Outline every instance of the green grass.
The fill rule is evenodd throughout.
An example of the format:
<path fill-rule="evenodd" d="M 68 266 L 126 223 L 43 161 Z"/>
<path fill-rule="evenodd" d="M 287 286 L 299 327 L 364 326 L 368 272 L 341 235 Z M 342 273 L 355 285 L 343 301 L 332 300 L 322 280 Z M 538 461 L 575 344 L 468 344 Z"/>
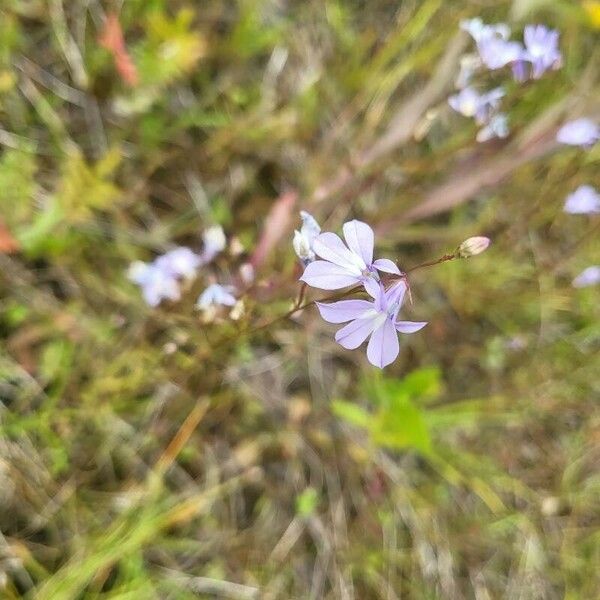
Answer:
<path fill-rule="evenodd" d="M 575 290 L 570 281 L 586 266 L 599 263 L 598 218 L 564 215 L 563 198 L 583 182 L 599 186 L 600 145 L 587 152 L 551 144 L 557 125 L 575 114 L 599 114 L 598 34 L 578 2 L 457 1 L 285 2 L 266 0 L 191 2 L 132 0 L 123 3 L 8 0 L 0 9 L 0 219 L 19 248 L 0 255 L 0 597 L 49 599 L 186 599 L 190 598 L 330 599 L 595 598 L 600 594 L 599 425 L 600 313 L 597 288 Z M 309 210 L 331 231 L 353 216 L 374 225 L 379 251 L 406 268 L 439 257 L 472 235 L 488 235 L 494 243 L 483 255 L 414 272 L 406 318 L 430 321 L 422 332 L 401 338 L 401 357 L 381 374 L 367 363 L 363 350 L 347 352 L 333 342 L 333 330 L 311 309 L 261 328 L 287 311 L 298 294 L 299 269 L 289 242 L 299 209 Z M 485 86 L 505 83 L 512 133 L 507 141 L 476 145 L 474 127 L 445 104 L 468 40 L 458 34 L 459 19 L 478 15 L 489 21 L 511 19 L 516 33 L 527 21 L 560 28 L 564 67 L 539 81 L 516 86 L 503 74 L 490 75 Z M 215 262 L 213 273 L 226 280 L 251 256 L 277 199 L 290 189 L 298 193 L 290 220 L 260 266 L 239 318 L 201 318 L 193 304 L 212 276 L 206 271 L 184 291 L 181 301 L 150 309 L 125 274 L 131 260 L 149 260 L 176 244 L 200 249 L 202 230 L 220 223 L 234 245 Z M 127 49 L 140 78 L 132 87 L 120 77 L 110 53 L 99 42 L 106 9 L 117 7 Z"/>

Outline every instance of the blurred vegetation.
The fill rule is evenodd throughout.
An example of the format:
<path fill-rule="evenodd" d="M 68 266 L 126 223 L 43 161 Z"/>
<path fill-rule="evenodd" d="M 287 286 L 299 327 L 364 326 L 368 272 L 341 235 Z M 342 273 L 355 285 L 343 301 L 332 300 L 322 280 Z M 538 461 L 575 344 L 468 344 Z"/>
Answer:
<path fill-rule="evenodd" d="M 569 283 L 586 265 L 600 264 L 597 218 L 564 215 L 564 197 L 583 182 L 599 186 L 600 144 L 589 152 L 547 145 L 559 123 L 573 115 L 600 113 L 598 3 L 563 0 L 405 0 L 341 1 L 228 0 L 197 3 L 172 0 L 4 0 L 0 9 L 0 220 L 0 329 L 0 597 L 49 599 L 242 598 L 276 599 L 591 598 L 600 597 L 600 419 L 600 306 L 597 288 L 574 290 Z M 202 320 L 192 305 L 211 274 L 191 283 L 181 302 L 150 310 L 125 274 L 131 260 L 147 260 L 177 244 L 199 249 L 202 230 L 220 223 L 233 243 L 212 270 L 224 279 L 252 254 L 269 212 L 289 189 L 299 194 L 294 210 L 306 209 L 334 231 L 350 216 L 373 224 L 380 252 L 407 267 L 440 256 L 471 235 L 489 235 L 494 245 L 482 256 L 414 273 L 408 317 L 431 322 L 420 334 L 401 338 L 401 358 L 381 374 L 368 364 L 362 351 L 343 351 L 313 308 L 262 330 L 254 327 L 285 313 L 298 293 L 299 269 L 289 243 L 296 216 L 261 264 L 239 319 Z M 468 40 L 457 31 L 460 18 L 510 21 L 516 32 L 531 21 L 559 28 L 565 66 L 536 82 L 518 86 L 499 73 L 489 83 L 505 83 L 512 134 L 507 140 L 476 145 L 474 125 L 449 110 L 446 101 Z M 117 16 L 126 56 L 101 39 L 110 14 Z"/>

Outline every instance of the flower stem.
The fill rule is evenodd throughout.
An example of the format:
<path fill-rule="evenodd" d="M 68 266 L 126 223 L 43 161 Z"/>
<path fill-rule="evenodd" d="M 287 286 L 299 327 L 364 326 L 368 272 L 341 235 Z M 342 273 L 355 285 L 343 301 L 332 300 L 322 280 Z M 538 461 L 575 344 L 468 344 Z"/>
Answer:
<path fill-rule="evenodd" d="M 455 253 L 453 254 L 446 254 L 436 260 L 423 263 L 417 265 L 407 270 L 406 273 L 410 273 L 419 269 L 437 265 L 446 262 L 454 260 L 460 257 Z"/>
<path fill-rule="evenodd" d="M 342 299 L 364 289 L 362 285 L 356 286 L 344 292 L 333 294 L 317 300 L 311 300 L 303 302 L 306 294 L 307 284 L 303 283 L 297 298 L 291 309 L 276 318 L 255 327 L 240 331 L 234 335 L 220 340 L 212 347 L 212 351 L 221 346 L 237 339 L 243 336 L 251 335 L 268 328 L 278 323 L 287 319 L 296 313 L 312 305 L 318 301 L 330 301 Z M 460 258 L 458 254 L 446 254 L 436 260 L 423 263 L 410 268 L 404 273 L 410 273 L 419 269 L 433 266 Z M 401 278 L 406 278 L 405 274 Z"/>

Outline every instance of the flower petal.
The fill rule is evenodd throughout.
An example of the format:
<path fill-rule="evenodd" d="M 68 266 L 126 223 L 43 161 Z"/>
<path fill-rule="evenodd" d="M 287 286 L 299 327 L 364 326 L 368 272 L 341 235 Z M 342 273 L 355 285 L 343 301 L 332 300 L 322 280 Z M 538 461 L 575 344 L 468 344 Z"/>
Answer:
<path fill-rule="evenodd" d="M 372 228 L 365 223 L 357 220 L 353 220 L 343 225 L 343 231 L 345 240 L 348 246 L 353 252 L 361 257 L 365 263 L 365 266 L 371 264 L 373 259 L 374 239 L 374 234 Z"/>
<path fill-rule="evenodd" d="M 367 265 L 362 261 L 361 257 L 348 250 L 339 236 L 331 232 L 327 232 L 321 234 L 315 238 L 312 248 L 315 253 L 321 258 L 344 268 L 354 274 L 360 275 Z"/>
<path fill-rule="evenodd" d="M 395 324 L 396 330 L 401 333 L 408 334 L 416 332 L 420 330 L 427 325 L 427 322 L 398 321 Z"/>
<path fill-rule="evenodd" d="M 322 318 L 329 323 L 343 323 L 357 319 L 364 318 L 364 315 L 370 311 L 374 312 L 374 307 L 373 303 L 366 300 L 343 300 L 338 302 L 328 303 L 315 302 Z"/>
<path fill-rule="evenodd" d="M 397 305 L 398 309 L 401 307 L 407 289 L 407 285 L 405 281 L 401 279 L 394 283 L 385 293 L 385 298 L 386 304 L 388 308 L 393 305 Z"/>
<path fill-rule="evenodd" d="M 376 259 L 372 264 L 377 270 L 385 272 L 394 274 L 401 275 L 401 272 L 398 267 L 394 262 L 389 259 Z"/>
<path fill-rule="evenodd" d="M 315 288 L 327 290 L 334 290 L 339 289 L 353 285 L 360 281 L 360 276 L 355 276 L 349 273 L 345 268 L 327 261 L 321 260 L 317 260 L 307 265 L 304 272 L 300 280 Z"/>
<path fill-rule="evenodd" d="M 380 282 L 371 277 L 366 277 L 361 280 L 367 293 L 376 300 L 381 296 L 381 286 Z"/>
<path fill-rule="evenodd" d="M 395 360 L 399 352 L 399 347 L 398 336 L 393 324 L 390 319 L 386 319 L 382 325 L 373 331 L 367 349 L 367 357 L 370 363 L 380 368 L 387 366 Z"/>
<path fill-rule="evenodd" d="M 342 346 L 347 349 L 356 349 L 364 342 L 371 333 L 377 324 L 376 318 L 368 318 L 366 319 L 357 319 L 351 322 L 339 330 L 338 331 L 335 336 L 335 340 Z"/>

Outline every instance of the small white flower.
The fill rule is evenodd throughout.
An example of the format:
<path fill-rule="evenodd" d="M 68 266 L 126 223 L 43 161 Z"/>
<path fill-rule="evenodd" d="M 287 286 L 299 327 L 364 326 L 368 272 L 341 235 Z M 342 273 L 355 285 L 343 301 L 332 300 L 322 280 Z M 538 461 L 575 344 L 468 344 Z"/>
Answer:
<path fill-rule="evenodd" d="M 136 261 L 130 265 L 128 272 L 128 278 L 132 281 L 140 286 L 142 293 L 144 299 L 149 306 L 155 307 L 159 305 L 162 300 L 170 300 L 177 301 L 180 297 L 180 290 L 178 282 L 172 273 L 166 271 L 156 264 L 156 262 L 150 264 Z"/>
<path fill-rule="evenodd" d="M 204 232 L 203 236 L 204 248 L 201 257 L 204 264 L 211 262 L 217 255 L 225 249 L 227 243 L 225 234 L 221 226 L 217 225 L 211 227 Z"/>
<path fill-rule="evenodd" d="M 482 143 L 490 140 L 496 138 L 502 139 L 506 138 L 509 134 L 508 120 L 506 114 L 502 113 L 498 113 L 492 117 L 489 122 L 478 132 L 476 138 L 477 142 Z"/>
<path fill-rule="evenodd" d="M 498 107 L 501 99 L 505 94 L 503 88 L 499 87 L 480 95 L 473 87 L 466 87 L 458 93 L 448 98 L 448 102 L 452 109 L 466 117 L 473 117 L 479 125 L 486 124 Z"/>
<path fill-rule="evenodd" d="M 198 267 L 201 265 L 202 261 L 200 257 L 187 247 L 178 247 L 157 258 L 155 262 L 156 266 L 161 269 L 166 273 L 170 272 L 175 277 L 182 277 L 188 279 L 192 279 L 196 276 Z"/>
<path fill-rule="evenodd" d="M 195 307 L 201 310 L 206 310 L 214 306 L 222 305 L 223 306 L 234 306 L 236 303 L 236 299 L 232 294 L 237 290 L 232 286 L 224 286 L 215 283 L 208 286 L 199 297 Z"/>

